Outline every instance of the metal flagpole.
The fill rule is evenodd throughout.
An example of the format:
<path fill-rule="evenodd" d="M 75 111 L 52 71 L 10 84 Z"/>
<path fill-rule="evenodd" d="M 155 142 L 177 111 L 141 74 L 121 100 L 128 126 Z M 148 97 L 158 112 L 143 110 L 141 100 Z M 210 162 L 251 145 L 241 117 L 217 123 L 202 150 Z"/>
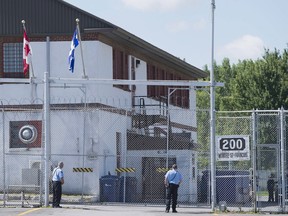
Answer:
<path fill-rule="evenodd" d="M 84 127 L 83 128 L 83 157 L 82 164 L 84 168 L 85 162 L 84 158 L 85 156 L 85 148 L 86 142 L 85 144 L 86 138 L 86 129 L 85 124 L 86 126 L 87 104 L 87 90 L 85 87 L 84 92 L 84 116 L 83 123 Z M 79 23 L 80 20 L 77 18 L 76 17 L 77 29 L 77 33 L 78 35 L 81 52 L 81 56 L 83 69 L 83 73 L 82 78 L 89 78 L 86 76 L 85 69 L 83 53 L 81 37 Z M 83 195 L 84 187 L 84 172 L 82 172 L 82 195 L 81 199 L 83 200 L 84 194 Z"/>
<path fill-rule="evenodd" d="M 215 4 L 215 0 L 211 0 L 212 12 L 212 43 L 211 58 L 211 62 L 210 83 L 210 132 L 210 149 L 211 177 L 210 175 L 211 181 L 211 206 L 213 212 L 215 208 L 216 196 L 216 176 L 215 155 L 215 93 L 214 72 L 214 16 Z"/>
<path fill-rule="evenodd" d="M 83 70 L 83 78 L 87 78 L 85 71 L 84 59 L 83 54 L 82 44 L 80 30 L 79 24 L 80 20 L 77 18 L 76 20 L 77 32 L 79 40 L 81 53 L 82 64 Z"/>

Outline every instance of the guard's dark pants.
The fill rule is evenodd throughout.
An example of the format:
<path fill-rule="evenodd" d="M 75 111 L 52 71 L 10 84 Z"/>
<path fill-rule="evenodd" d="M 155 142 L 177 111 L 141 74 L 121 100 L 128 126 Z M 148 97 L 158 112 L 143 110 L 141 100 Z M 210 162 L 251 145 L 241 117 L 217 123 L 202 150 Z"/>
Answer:
<path fill-rule="evenodd" d="M 268 202 L 274 202 L 274 190 L 273 189 L 269 189 L 268 192 L 269 197 L 268 198 Z"/>
<path fill-rule="evenodd" d="M 56 207 L 60 205 L 61 196 L 62 194 L 62 186 L 60 181 L 53 181 L 53 207 Z"/>
<path fill-rule="evenodd" d="M 166 210 L 170 211 L 171 197 L 172 199 L 172 210 L 175 211 L 176 211 L 177 200 L 178 194 L 178 189 L 179 185 L 173 184 L 169 184 L 169 185 L 166 189 Z"/>

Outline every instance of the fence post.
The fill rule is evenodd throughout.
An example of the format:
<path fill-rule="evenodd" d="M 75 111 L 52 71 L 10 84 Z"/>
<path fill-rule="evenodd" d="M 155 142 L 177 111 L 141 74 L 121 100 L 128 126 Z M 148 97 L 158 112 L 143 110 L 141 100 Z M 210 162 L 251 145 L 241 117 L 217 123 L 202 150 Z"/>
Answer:
<path fill-rule="evenodd" d="M 256 152 L 257 134 L 257 122 L 256 113 L 254 109 L 253 108 L 252 117 L 252 170 L 253 168 L 252 176 L 252 203 L 255 214 L 257 211 L 257 206 L 256 197 L 257 187 L 256 170 Z"/>
<path fill-rule="evenodd" d="M 285 131 L 284 122 L 284 113 L 283 106 L 280 111 L 280 146 L 281 152 L 280 152 L 281 170 L 281 182 L 282 180 L 281 188 L 282 194 L 281 199 L 281 206 L 282 214 L 285 210 L 286 206 L 285 200 L 286 196 L 286 187 L 285 162 L 285 149 L 284 144 L 285 146 L 284 139 L 284 129 Z"/>

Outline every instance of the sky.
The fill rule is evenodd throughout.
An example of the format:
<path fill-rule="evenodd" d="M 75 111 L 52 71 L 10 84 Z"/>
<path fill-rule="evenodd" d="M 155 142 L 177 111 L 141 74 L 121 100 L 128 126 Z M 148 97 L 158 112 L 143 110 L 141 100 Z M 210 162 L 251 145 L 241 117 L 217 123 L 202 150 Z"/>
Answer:
<path fill-rule="evenodd" d="M 214 17 L 212 14 L 211 0 L 64 0 L 67 2 L 115 25 L 121 28 L 155 46 L 179 58 L 184 60 L 188 63 L 201 69 L 206 65 L 211 69 L 212 55 L 217 64 L 221 65 L 224 58 L 229 58 L 232 64 L 237 64 L 239 60 L 250 59 L 254 60 L 261 59 L 266 48 L 272 51 L 276 49 L 282 52 L 287 48 L 288 36 L 288 0 L 215 0 L 216 7 L 214 11 Z M 212 26 L 214 26 L 214 30 L 212 34 Z"/>

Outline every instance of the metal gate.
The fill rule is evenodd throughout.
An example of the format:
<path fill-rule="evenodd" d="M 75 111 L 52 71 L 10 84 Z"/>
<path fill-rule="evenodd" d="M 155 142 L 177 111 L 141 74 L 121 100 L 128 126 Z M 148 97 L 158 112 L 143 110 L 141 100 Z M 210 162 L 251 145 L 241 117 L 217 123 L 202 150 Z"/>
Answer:
<path fill-rule="evenodd" d="M 250 158 L 233 160 L 233 158 L 226 160 L 220 160 L 216 161 L 216 202 L 218 206 L 223 205 L 230 207 L 235 210 L 243 210 L 243 209 L 256 211 L 279 212 L 283 212 L 287 211 L 286 206 L 287 195 L 286 194 L 287 177 L 286 150 L 287 143 L 286 134 L 287 128 L 286 124 L 287 120 L 287 114 L 284 110 L 270 111 L 258 111 L 238 112 L 217 112 L 216 135 L 222 137 L 248 137 L 249 149 Z M 216 146 L 220 143 L 216 141 Z"/>

